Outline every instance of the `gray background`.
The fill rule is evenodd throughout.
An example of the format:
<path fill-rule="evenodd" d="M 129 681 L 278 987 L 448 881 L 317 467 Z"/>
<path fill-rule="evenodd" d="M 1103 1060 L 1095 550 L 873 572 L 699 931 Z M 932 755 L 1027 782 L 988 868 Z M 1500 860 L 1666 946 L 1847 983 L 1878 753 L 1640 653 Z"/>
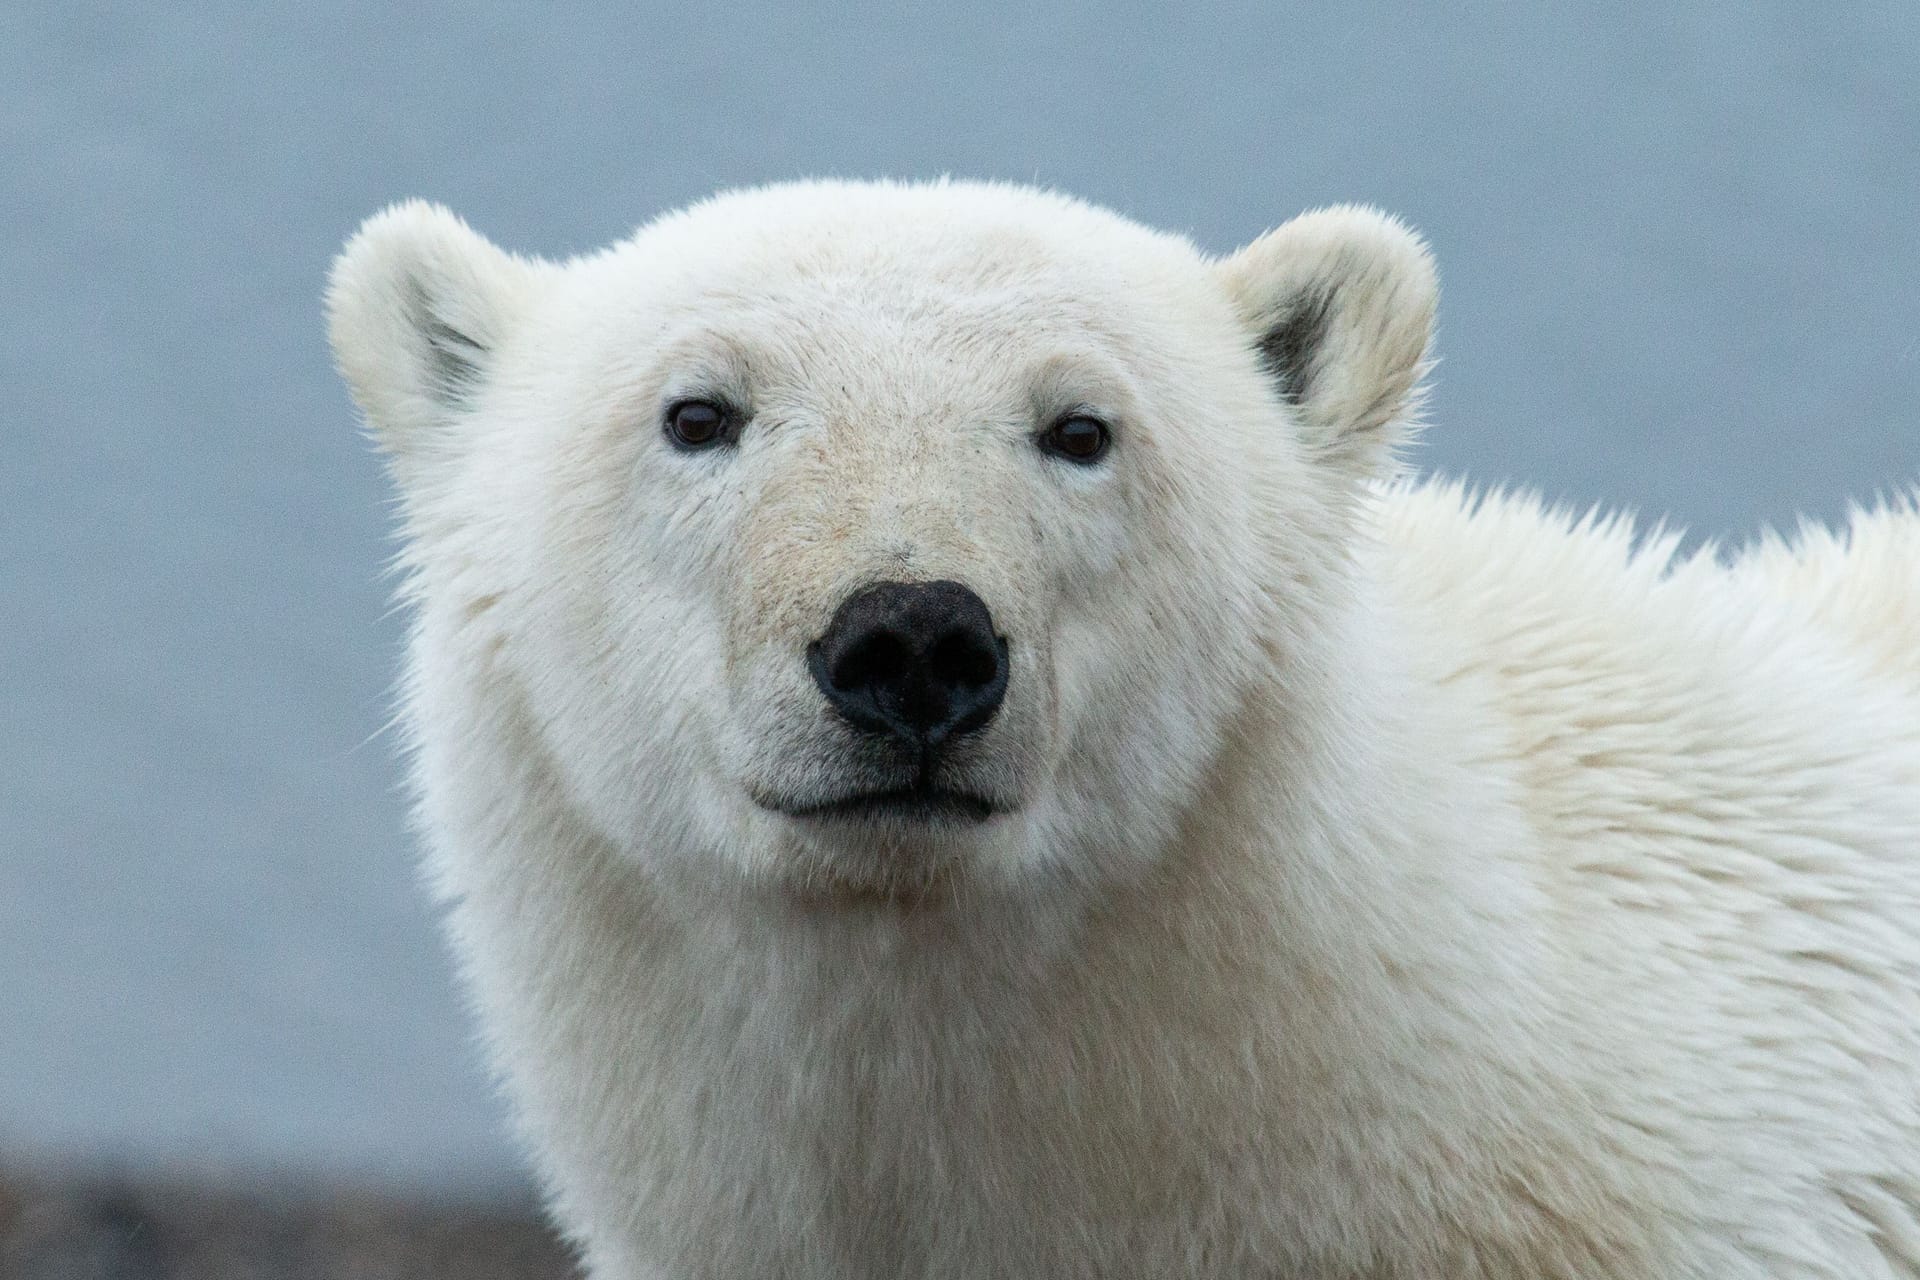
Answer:
<path fill-rule="evenodd" d="M 808 174 L 987 175 L 1052 183 L 1226 250 L 1304 206 L 1364 199 L 1406 214 L 1432 237 L 1445 273 L 1440 372 L 1426 465 L 1486 481 L 1519 480 L 1580 504 L 1606 500 L 1732 537 L 1919 476 L 1920 7 L 1737 2 L 1570 18 L 1527 5 L 1338 7 L 1024 4 L 894 4 L 821 13 L 754 0 L 726 7 L 434 5 L 0 5 L 0 956 L 0 1161 L 110 1162 L 178 1170 L 296 1170 L 419 1190 L 509 1188 L 519 1179 L 412 875 L 384 717 L 400 627 L 385 605 L 386 491 L 327 363 L 317 299 L 329 255 L 362 216 L 402 195 L 439 198 L 509 247 L 558 255 L 596 247 L 654 213 L 726 185 Z"/>

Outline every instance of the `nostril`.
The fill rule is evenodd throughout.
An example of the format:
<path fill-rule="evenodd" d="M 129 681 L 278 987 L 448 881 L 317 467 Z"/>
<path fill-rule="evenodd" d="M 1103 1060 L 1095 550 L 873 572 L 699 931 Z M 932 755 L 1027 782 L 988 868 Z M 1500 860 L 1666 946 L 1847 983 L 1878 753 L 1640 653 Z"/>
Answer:
<path fill-rule="evenodd" d="M 930 675 L 935 682 L 951 687 L 965 686 L 975 688 L 989 684 L 998 673 L 998 655 L 971 632 L 957 630 L 948 633 L 937 640 L 927 653 L 927 664 Z"/>
<path fill-rule="evenodd" d="M 901 636 L 889 631 L 879 631 L 862 637 L 829 663 L 829 677 L 834 688 L 844 692 L 873 688 L 898 681 L 911 662 L 911 648 Z"/>

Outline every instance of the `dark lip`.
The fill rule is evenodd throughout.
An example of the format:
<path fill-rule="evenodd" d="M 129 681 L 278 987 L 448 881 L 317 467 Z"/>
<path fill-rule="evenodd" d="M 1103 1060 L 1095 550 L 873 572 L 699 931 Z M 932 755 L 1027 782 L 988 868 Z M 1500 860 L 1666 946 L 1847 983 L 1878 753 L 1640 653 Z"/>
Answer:
<path fill-rule="evenodd" d="M 795 802 L 784 799 L 755 797 L 762 806 L 792 817 L 807 818 L 903 819 L 914 822 L 959 821 L 980 824 L 1000 810 L 991 799 L 974 793 L 939 787 L 895 788 L 849 794 L 822 801 Z"/>

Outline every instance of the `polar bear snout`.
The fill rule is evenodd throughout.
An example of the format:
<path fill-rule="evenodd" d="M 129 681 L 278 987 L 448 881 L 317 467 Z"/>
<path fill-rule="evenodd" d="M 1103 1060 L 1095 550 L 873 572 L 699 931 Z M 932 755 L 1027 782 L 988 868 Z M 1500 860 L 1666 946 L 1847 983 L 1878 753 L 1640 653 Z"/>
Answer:
<path fill-rule="evenodd" d="M 866 734 L 891 738 L 917 754 L 925 770 L 927 758 L 950 739 L 985 727 L 1003 703 L 1009 674 L 1007 641 L 995 632 L 990 612 L 977 593 L 957 582 L 945 580 L 921 583 L 881 582 L 852 593 L 837 609 L 825 634 L 808 647 L 808 665 L 820 692 L 843 719 Z"/>

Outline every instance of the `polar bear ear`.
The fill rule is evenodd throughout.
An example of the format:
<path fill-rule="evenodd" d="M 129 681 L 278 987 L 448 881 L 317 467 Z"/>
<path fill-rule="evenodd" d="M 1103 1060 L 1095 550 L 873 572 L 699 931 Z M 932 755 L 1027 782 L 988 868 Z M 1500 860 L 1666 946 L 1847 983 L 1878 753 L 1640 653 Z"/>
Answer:
<path fill-rule="evenodd" d="M 334 261 L 327 291 L 329 334 L 336 361 L 371 431 L 404 476 L 422 457 L 451 443 L 460 414 L 472 406 L 487 378 L 494 353 L 537 291 L 542 265 L 504 253 L 443 207 L 415 200 L 391 207 L 367 220 Z"/>
<path fill-rule="evenodd" d="M 1393 450 L 1418 414 L 1437 297 L 1437 278 L 1432 258 L 1421 238 L 1400 221 L 1370 208 L 1343 206 L 1303 214 L 1221 261 L 1218 268 L 1260 360 L 1282 400 L 1293 407 L 1315 452 L 1364 479 L 1381 475 L 1391 467 Z"/>

